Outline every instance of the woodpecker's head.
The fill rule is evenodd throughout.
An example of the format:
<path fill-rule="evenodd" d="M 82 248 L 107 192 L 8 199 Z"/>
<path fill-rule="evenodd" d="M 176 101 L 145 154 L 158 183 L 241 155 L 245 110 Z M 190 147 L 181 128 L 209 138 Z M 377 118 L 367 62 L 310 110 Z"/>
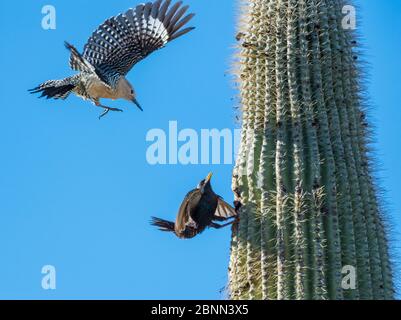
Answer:
<path fill-rule="evenodd" d="M 125 78 L 121 78 L 121 79 L 118 84 L 118 88 L 120 97 L 124 99 L 133 102 L 142 112 L 143 110 L 141 106 L 137 100 L 135 91 L 133 87 Z"/>

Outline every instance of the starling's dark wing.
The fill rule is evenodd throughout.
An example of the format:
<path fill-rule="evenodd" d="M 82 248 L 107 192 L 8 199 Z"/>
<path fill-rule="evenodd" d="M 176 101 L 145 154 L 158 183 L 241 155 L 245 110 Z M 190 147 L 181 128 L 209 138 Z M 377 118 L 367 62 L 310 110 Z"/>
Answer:
<path fill-rule="evenodd" d="M 226 219 L 236 216 L 237 214 L 234 208 L 226 202 L 221 198 L 219 198 L 218 201 L 218 205 L 215 213 L 215 217 Z"/>
<path fill-rule="evenodd" d="M 182 1 L 176 3 L 170 7 L 171 0 L 158 0 L 153 3 L 140 4 L 136 8 L 130 9 L 124 13 L 107 20 L 94 31 L 84 48 L 83 57 L 97 69 L 101 70 L 108 79 L 108 84 L 114 87 L 120 76 L 125 76 L 135 64 L 153 52 L 165 46 L 168 42 L 181 36 L 192 30 L 194 28 L 182 28 L 195 14 L 184 15 L 189 7 L 187 6 L 181 7 Z"/>
<path fill-rule="evenodd" d="M 200 200 L 202 195 L 201 191 L 198 189 L 194 189 L 187 194 L 182 203 L 179 209 L 175 225 L 176 229 L 176 231 L 180 233 L 184 231 L 188 225 L 192 224 L 193 222 L 191 214 L 193 209 L 196 207 Z"/>

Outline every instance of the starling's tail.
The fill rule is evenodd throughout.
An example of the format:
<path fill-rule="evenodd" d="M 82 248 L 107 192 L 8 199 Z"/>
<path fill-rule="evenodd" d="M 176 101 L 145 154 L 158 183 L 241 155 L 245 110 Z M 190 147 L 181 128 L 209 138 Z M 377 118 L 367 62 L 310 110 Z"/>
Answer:
<path fill-rule="evenodd" d="M 174 232 L 175 230 L 175 226 L 173 222 L 167 221 L 159 218 L 153 217 L 152 216 L 151 225 L 155 226 L 159 228 L 159 230 L 169 232 Z"/>
<path fill-rule="evenodd" d="M 47 81 L 41 84 L 35 88 L 29 90 L 29 92 L 33 94 L 36 93 L 41 93 L 41 97 L 45 97 L 48 99 L 52 98 L 57 99 L 66 99 L 71 92 L 77 85 L 77 74 L 76 76 L 70 77 L 60 80 L 53 80 Z"/>

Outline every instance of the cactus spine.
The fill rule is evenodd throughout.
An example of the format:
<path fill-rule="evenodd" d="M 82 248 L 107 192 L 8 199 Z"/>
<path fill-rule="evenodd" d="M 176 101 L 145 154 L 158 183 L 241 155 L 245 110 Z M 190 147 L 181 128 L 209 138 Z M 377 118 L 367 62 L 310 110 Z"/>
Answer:
<path fill-rule="evenodd" d="M 372 178 L 368 147 L 369 133 L 366 125 L 355 36 L 352 31 L 342 29 L 342 9 L 345 4 L 342 0 L 243 0 L 239 34 L 241 45 L 237 65 L 242 107 L 242 132 L 240 148 L 233 176 L 233 189 L 242 206 L 240 220 L 233 230 L 229 276 L 229 287 L 231 299 L 392 299 L 394 293 L 386 232 L 375 186 Z M 356 267 L 356 289 L 344 289 L 342 285 L 342 270 L 344 266 Z"/>

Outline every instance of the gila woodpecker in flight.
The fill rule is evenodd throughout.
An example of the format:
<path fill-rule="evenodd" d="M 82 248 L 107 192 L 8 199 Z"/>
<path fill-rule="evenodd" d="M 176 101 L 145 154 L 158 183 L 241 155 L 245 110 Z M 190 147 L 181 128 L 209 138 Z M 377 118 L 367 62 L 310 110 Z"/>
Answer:
<path fill-rule="evenodd" d="M 79 73 L 61 80 L 54 80 L 46 81 L 30 91 L 32 93 L 41 93 L 41 97 L 60 99 L 66 99 L 72 92 L 85 100 L 90 99 L 96 106 L 104 109 L 100 119 L 110 111 L 122 111 L 121 109 L 108 107 L 100 103 L 100 98 L 117 99 L 123 99 L 131 101 L 141 110 L 143 110 L 137 100 L 134 88 L 126 78 L 127 73 L 131 70 L 134 65 L 155 51 L 163 47 L 169 42 L 191 31 L 193 27 L 183 28 L 195 14 L 184 15 L 190 6 L 182 6 L 182 0 L 170 6 L 172 0 L 158 0 L 152 3 L 141 4 L 123 13 L 108 19 L 95 30 L 84 47 L 82 56 L 74 46 L 66 42 L 65 46 L 71 52 L 69 64 L 72 70 L 78 71 Z"/>

